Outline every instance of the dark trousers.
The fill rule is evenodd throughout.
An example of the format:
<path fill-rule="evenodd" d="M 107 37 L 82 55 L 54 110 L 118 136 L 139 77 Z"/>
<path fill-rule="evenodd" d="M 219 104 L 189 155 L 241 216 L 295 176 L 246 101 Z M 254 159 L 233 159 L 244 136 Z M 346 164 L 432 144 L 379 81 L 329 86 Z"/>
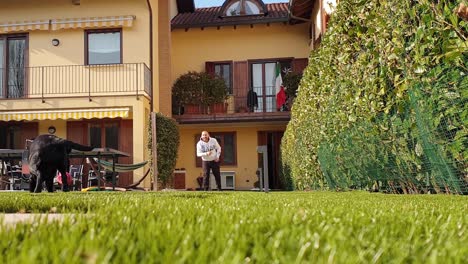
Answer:
<path fill-rule="evenodd" d="M 211 161 L 202 161 L 203 174 L 204 180 L 204 190 L 209 190 L 210 184 L 210 169 L 212 170 L 216 183 L 218 189 L 220 192 L 221 188 L 220 169 L 219 162 Z"/>

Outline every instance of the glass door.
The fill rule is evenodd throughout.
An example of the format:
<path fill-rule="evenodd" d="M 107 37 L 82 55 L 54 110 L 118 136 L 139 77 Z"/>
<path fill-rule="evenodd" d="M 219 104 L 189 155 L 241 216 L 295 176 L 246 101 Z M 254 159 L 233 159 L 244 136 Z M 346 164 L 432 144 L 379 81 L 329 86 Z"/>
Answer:
<path fill-rule="evenodd" d="M 276 104 L 276 69 L 277 61 L 270 62 L 256 62 L 251 64 L 251 86 L 253 90 L 256 94 L 258 98 L 258 108 L 253 111 L 258 112 L 274 112 L 278 111 Z M 291 61 L 279 61 L 281 69 L 281 74 L 284 78 L 284 73 L 290 69 Z"/>
<path fill-rule="evenodd" d="M 26 45 L 26 36 L 5 36 L 0 38 L 0 70 L 1 68 L 0 77 L 0 98 L 20 98 L 25 96 L 25 67 Z"/>
<path fill-rule="evenodd" d="M 275 111 L 275 81 L 276 83 L 275 74 L 275 69 L 276 63 L 267 62 L 269 63 L 256 63 L 252 64 L 252 87 L 253 91 L 257 94 L 258 100 L 258 107 L 254 112 L 271 112 Z"/>

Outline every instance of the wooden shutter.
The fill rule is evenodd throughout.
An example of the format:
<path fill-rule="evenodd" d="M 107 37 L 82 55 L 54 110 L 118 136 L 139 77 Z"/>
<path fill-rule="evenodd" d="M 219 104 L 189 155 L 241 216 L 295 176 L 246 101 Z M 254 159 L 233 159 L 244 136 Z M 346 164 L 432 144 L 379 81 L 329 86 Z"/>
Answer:
<path fill-rule="evenodd" d="M 237 112 L 239 107 L 246 106 L 247 102 L 247 94 L 249 89 L 248 72 L 248 61 L 238 61 L 234 62 L 234 66 L 233 73 L 234 73 L 233 80 L 233 93 L 235 101 L 235 111 Z"/>
<path fill-rule="evenodd" d="M 19 148 L 25 148 L 26 146 L 26 139 L 32 139 L 38 136 L 38 124 L 37 122 L 34 122 L 30 123 L 25 123 L 21 124 L 20 143 L 23 144 L 17 147 Z"/>
<path fill-rule="evenodd" d="M 215 70 L 214 63 L 212 62 L 206 62 L 205 65 L 205 71 L 212 76 L 216 75 L 215 74 Z"/>
<path fill-rule="evenodd" d="M 302 73 L 307 66 L 308 64 L 308 59 L 306 58 L 299 58 L 297 59 L 293 59 L 292 64 L 292 70 L 293 72 L 298 74 Z"/>
<path fill-rule="evenodd" d="M 201 134 L 196 134 L 195 137 L 195 146 L 194 144 L 195 150 L 195 163 L 196 167 L 200 167 L 201 169 L 202 165 L 202 161 L 201 157 L 198 157 L 197 154 L 196 146 L 200 139 Z"/>
<path fill-rule="evenodd" d="M 80 121 L 67 121 L 67 139 L 76 143 L 84 145 L 88 145 L 87 134 L 88 136 L 87 129 L 87 123 Z M 83 172 L 82 182 L 83 186 L 86 186 L 89 167 L 86 163 L 84 159 L 80 158 L 71 158 L 70 161 L 70 165 L 83 165 L 83 169 L 82 174 Z"/>
<path fill-rule="evenodd" d="M 83 122 L 79 121 L 76 121 L 72 122 L 67 122 L 67 139 L 74 142 L 85 145 L 88 145 L 87 134 L 87 124 Z"/>
<path fill-rule="evenodd" d="M 119 150 L 126 153 L 130 154 L 130 157 L 123 157 L 119 158 L 118 163 L 127 164 L 133 164 L 133 157 L 132 159 L 133 152 L 133 120 L 122 120 L 120 124 L 119 135 Z M 127 186 L 133 183 L 133 172 L 128 172 L 124 173 L 120 172 L 119 175 L 118 186 Z M 144 173 L 147 171 L 143 172 Z"/>

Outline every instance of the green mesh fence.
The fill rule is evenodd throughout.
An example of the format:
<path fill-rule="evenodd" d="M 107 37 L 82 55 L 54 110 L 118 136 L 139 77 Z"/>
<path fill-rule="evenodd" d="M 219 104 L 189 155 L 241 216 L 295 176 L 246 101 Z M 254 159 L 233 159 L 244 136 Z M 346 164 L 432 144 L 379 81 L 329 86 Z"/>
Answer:
<path fill-rule="evenodd" d="M 439 77 L 413 83 L 407 91 L 407 99 L 395 106 L 391 112 L 381 114 L 370 120 L 356 122 L 353 126 L 328 142 L 323 142 L 318 148 L 318 159 L 325 184 L 331 189 L 363 188 L 394 193 L 443 193 L 468 194 L 468 78 L 457 70 L 448 70 L 435 75 Z"/>

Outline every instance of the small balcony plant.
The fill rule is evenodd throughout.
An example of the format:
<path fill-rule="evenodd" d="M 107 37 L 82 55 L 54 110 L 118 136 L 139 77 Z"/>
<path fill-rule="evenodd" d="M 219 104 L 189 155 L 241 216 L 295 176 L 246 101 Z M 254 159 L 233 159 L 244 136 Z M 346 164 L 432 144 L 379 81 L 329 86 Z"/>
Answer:
<path fill-rule="evenodd" d="M 204 114 L 215 111 L 214 107 L 220 104 L 224 106 L 223 109 L 226 110 L 225 101 L 227 97 L 227 88 L 224 80 L 216 76 L 212 76 L 205 72 L 188 72 L 188 73 L 181 75 L 174 84 L 172 90 L 173 102 L 178 108 L 183 107 L 185 114 Z"/>

